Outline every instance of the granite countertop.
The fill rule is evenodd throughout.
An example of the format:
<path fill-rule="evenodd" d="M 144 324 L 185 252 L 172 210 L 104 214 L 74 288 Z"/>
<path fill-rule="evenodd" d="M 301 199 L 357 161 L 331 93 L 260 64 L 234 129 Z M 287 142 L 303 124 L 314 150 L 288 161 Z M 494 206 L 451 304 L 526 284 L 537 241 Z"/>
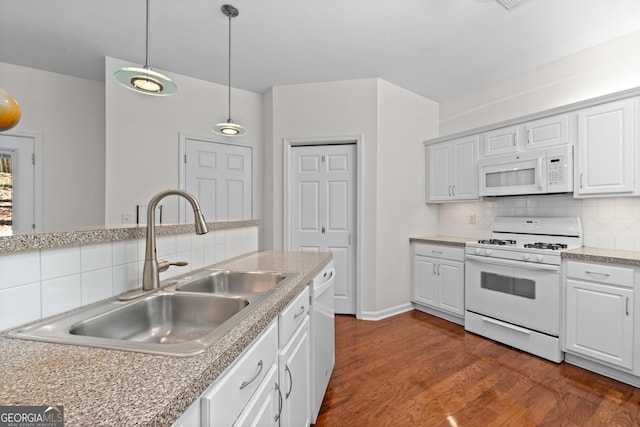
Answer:
<path fill-rule="evenodd" d="M 454 246 L 465 246 L 466 242 L 477 241 L 477 239 L 464 237 L 446 236 L 430 236 L 428 237 L 411 237 L 409 242 L 427 243 L 436 244 L 440 244 Z"/>
<path fill-rule="evenodd" d="M 571 250 L 563 251 L 561 255 L 563 259 L 568 259 L 595 262 L 640 266 L 640 252 L 636 251 L 597 248 L 593 247 L 581 247 Z"/>
<path fill-rule="evenodd" d="M 290 283 L 274 292 L 254 311 L 203 353 L 192 357 L 163 356 L 124 351 L 39 342 L 0 337 L 0 375 L 3 379 L 0 388 L 0 405 L 64 405 L 65 426 L 94 426 L 98 425 L 121 426 L 170 426 L 242 352 L 282 310 L 331 259 L 331 253 L 271 252 L 256 252 L 220 263 L 215 266 L 238 270 L 262 270 L 300 272 Z"/>

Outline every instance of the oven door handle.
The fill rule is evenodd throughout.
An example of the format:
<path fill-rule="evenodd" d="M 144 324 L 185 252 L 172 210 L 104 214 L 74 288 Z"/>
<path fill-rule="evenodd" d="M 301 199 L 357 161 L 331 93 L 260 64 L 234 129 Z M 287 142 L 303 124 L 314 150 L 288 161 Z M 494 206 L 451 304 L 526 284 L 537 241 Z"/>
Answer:
<path fill-rule="evenodd" d="M 521 261 L 512 260 L 506 259 L 500 259 L 475 255 L 467 254 L 465 259 L 474 261 L 502 266 L 512 267 L 523 268 L 534 270 L 544 270 L 556 272 L 559 272 L 560 268 L 559 266 L 547 264 L 537 263 L 532 263 Z"/>

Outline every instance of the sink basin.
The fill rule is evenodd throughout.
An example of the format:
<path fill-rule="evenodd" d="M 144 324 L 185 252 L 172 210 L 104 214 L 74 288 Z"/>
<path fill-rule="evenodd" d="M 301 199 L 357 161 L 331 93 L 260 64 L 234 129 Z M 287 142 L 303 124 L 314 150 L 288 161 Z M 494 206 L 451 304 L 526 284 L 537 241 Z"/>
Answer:
<path fill-rule="evenodd" d="M 49 342 L 80 345 L 175 356 L 191 356 L 202 352 L 223 336 L 248 315 L 279 286 L 286 283 L 298 273 L 263 272 L 242 272 L 214 269 L 203 269 L 166 281 L 164 289 L 133 298 L 114 298 L 77 309 L 9 332 L 7 336 L 17 338 Z"/>
<path fill-rule="evenodd" d="M 242 272 L 222 270 L 209 270 L 203 277 L 195 277 L 187 283 L 176 287 L 176 291 L 206 293 L 241 296 L 267 292 L 272 290 L 281 282 L 292 275 L 288 273 L 255 271 L 257 272 Z"/>
<path fill-rule="evenodd" d="M 111 339 L 163 344 L 171 344 L 182 343 L 202 338 L 249 305 L 247 299 L 235 298 L 200 298 L 191 295 L 157 294 L 134 302 L 125 306 L 74 324 L 69 330 L 69 334 Z"/>
<path fill-rule="evenodd" d="M 170 291 L 160 291 L 129 301 L 124 302 L 114 299 L 97 303 L 8 332 L 7 336 L 39 341 L 89 346 L 174 356 L 190 356 L 198 354 L 219 339 L 256 308 L 268 294 L 252 298 L 210 295 L 182 294 Z"/>

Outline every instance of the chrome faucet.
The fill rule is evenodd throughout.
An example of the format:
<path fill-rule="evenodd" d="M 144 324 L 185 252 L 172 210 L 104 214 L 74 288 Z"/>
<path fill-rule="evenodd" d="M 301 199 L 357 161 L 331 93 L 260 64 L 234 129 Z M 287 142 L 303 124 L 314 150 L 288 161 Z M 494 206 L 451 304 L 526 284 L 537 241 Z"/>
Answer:
<path fill-rule="evenodd" d="M 206 234 L 208 230 L 205 219 L 200 210 L 199 204 L 193 195 L 185 191 L 177 189 L 168 189 L 160 192 L 151 198 L 148 205 L 147 216 L 147 224 L 146 243 L 145 258 L 143 272 L 143 291 L 158 289 L 160 281 L 159 277 L 159 273 L 167 270 L 171 264 L 181 266 L 187 264 L 182 262 L 171 263 L 165 260 L 158 260 L 156 251 L 155 212 L 156 207 L 160 200 L 167 196 L 172 195 L 182 196 L 190 202 L 194 213 L 195 221 L 195 233 L 198 235 Z"/>

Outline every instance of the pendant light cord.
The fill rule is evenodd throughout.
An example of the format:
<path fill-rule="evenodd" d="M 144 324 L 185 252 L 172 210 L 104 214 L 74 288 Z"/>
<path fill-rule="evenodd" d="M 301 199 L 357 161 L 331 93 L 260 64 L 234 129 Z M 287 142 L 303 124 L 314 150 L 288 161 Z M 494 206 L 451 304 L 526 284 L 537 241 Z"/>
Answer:
<path fill-rule="evenodd" d="M 228 17 L 229 21 L 228 50 L 228 122 L 231 122 L 231 21 L 232 17 L 230 13 Z"/>
<path fill-rule="evenodd" d="M 145 64 L 143 68 L 148 69 L 150 69 L 149 63 L 150 63 L 149 59 L 150 43 L 150 14 L 149 10 L 150 6 L 150 0 L 146 0 L 146 51 Z"/>

